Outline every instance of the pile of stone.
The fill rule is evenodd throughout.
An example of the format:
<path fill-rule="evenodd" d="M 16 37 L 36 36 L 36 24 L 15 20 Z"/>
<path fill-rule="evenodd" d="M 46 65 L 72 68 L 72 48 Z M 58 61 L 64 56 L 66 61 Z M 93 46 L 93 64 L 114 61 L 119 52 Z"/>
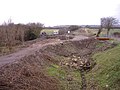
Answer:
<path fill-rule="evenodd" d="M 71 67 L 77 69 L 86 69 L 84 70 L 89 69 L 90 69 L 90 65 L 91 67 L 90 62 L 88 59 L 84 58 L 82 58 L 79 56 L 72 55 L 69 59 L 68 57 L 68 60 L 65 62 L 63 62 L 63 65 L 65 65 L 69 67 Z"/>

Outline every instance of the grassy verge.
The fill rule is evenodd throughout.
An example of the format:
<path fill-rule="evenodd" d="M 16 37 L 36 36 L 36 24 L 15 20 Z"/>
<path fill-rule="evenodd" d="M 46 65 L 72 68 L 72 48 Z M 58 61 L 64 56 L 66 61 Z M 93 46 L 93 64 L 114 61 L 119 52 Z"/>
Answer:
<path fill-rule="evenodd" d="M 87 74 L 88 82 L 89 82 L 92 77 L 98 84 L 98 86 L 99 90 L 120 90 L 120 45 L 117 46 L 104 52 L 98 53 L 92 56 L 94 57 L 92 57 L 96 62 L 97 64 L 92 71 Z"/>

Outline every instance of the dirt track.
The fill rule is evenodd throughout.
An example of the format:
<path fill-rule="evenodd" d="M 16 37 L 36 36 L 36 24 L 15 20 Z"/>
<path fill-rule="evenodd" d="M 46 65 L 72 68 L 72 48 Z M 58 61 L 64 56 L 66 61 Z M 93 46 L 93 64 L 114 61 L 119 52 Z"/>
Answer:
<path fill-rule="evenodd" d="M 48 39 L 40 42 L 38 42 L 33 44 L 26 48 L 23 48 L 23 49 L 19 51 L 5 56 L 1 56 L 0 59 L 0 66 L 2 66 L 6 64 L 11 63 L 22 58 L 22 57 L 30 55 L 36 53 L 34 52 L 40 49 L 45 46 L 53 44 L 51 45 L 53 45 L 61 43 L 67 40 L 52 39 Z M 71 40 L 74 40 L 72 41 L 77 40 L 82 40 L 87 38 L 89 37 L 83 36 L 77 36 Z"/>

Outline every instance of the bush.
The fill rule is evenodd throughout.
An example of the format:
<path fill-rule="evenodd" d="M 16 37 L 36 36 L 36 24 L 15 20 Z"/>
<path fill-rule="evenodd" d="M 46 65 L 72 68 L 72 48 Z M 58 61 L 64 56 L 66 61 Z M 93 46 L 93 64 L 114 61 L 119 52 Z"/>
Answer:
<path fill-rule="evenodd" d="M 120 37 L 120 33 L 119 32 L 115 32 L 114 31 L 113 36 L 118 37 Z"/>
<path fill-rule="evenodd" d="M 25 37 L 25 41 L 33 40 L 37 38 L 37 35 L 34 34 L 33 30 L 30 30 L 26 32 Z"/>
<path fill-rule="evenodd" d="M 11 47 L 17 45 L 19 41 L 19 45 L 21 41 L 23 43 L 25 41 L 36 39 L 38 37 L 39 37 L 40 32 L 42 29 L 42 24 L 31 24 L 27 25 L 21 24 L 7 23 L 9 24 L 4 23 L 6 24 L 0 25 L 0 46 L 7 46 Z"/>
<path fill-rule="evenodd" d="M 75 31 L 75 30 L 79 29 L 79 26 L 75 25 L 71 25 L 68 29 L 71 31 Z"/>

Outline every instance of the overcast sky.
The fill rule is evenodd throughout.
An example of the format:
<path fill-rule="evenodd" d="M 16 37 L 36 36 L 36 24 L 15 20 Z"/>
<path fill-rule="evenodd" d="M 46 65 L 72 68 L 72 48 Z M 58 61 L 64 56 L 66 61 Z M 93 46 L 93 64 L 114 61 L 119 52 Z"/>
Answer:
<path fill-rule="evenodd" d="M 85 25 L 94 24 L 99 24 L 100 22 L 100 18 L 103 17 L 112 16 L 120 19 L 120 0 L 0 0 L 0 23 L 2 23 L 10 18 L 11 18 L 14 23 L 23 23 L 36 22 L 40 22 L 46 25 L 46 26 L 61 25 L 68 25 L 72 24 L 73 25 L 78 24 L 76 25 L 87 24 Z"/>

